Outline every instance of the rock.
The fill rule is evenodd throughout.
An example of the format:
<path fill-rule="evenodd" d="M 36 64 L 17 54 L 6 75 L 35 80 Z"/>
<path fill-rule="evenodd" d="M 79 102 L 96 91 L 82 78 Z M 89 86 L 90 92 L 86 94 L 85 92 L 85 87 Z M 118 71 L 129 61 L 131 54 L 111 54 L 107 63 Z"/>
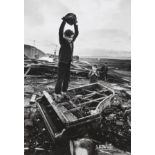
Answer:
<path fill-rule="evenodd" d="M 25 119 L 24 122 L 24 126 L 27 127 L 33 127 L 33 121 L 30 119 Z"/>

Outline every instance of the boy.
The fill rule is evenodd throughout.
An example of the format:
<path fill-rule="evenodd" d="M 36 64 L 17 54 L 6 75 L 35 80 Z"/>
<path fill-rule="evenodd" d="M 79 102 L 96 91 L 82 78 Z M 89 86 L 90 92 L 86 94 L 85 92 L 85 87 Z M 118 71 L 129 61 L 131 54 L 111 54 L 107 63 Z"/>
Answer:
<path fill-rule="evenodd" d="M 56 101 L 60 101 L 62 97 L 62 95 L 65 95 L 67 91 L 70 78 L 70 67 L 73 55 L 73 48 L 74 48 L 73 44 L 78 35 L 78 27 L 77 22 L 76 15 L 70 13 L 61 19 L 63 20 L 60 26 L 59 31 L 59 41 L 60 45 L 59 56 L 58 73 L 58 77 L 57 82 L 55 88 L 55 95 L 54 93 L 55 99 Z M 64 32 L 64 28 L 66 24 L 67 23 L 71 25 L 74 25 L 74 29 L 75 33 L 71 30 L 69 30 L 69 29 Z"/>
<path fill-rule="evenodd" d="M 89 72 L 90 82 L 90 83 L 94 83 L 98 81 L 98 78 L 99 74 L 97 70 L 97 65 L 93 65 L 92 68 L 93 69 Z"/>

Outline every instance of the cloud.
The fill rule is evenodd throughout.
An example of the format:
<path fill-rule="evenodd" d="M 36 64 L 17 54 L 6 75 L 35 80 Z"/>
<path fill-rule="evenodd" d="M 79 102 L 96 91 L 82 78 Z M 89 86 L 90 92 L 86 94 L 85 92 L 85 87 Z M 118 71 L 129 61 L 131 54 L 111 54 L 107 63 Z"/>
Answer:
<path fill-rule="evenodd" d="M 52 45 L 51 47 L 46 45 L 46 42 L 55 45 L 55 44 L 59 44 L 58 41 L 58 32 L 61 21 L 62 16 L 69 12 L 73 12 L 77 14 L 78 20 L 79 29 L 80 33 L 75 44 L 75 48 L 76 52 L 80 55 L 82 50 L 90 48 L 95 49 L 99 47 L 103 49 L 122 50 L 126 51 L 130 50 L 130 17 L 131 5 L 130 7 L 131 0 L 25 0 L 25 24 L 24 28 L 25 36 L 25 43 L 32 42 L 29 40 L 36 40 L 36 44 L 40 47 L 46 52 L 51 52 Z"/>
<path fill-rule="evenodd" d="M 44 16 L 41 10 L 40 11 L 41 5 L 39 2 L 38 4 L 36 0 L 25 0 L 24 3 L 24 13 L 25 19 L 24 17 L 25 21 L 25 25 L 29 25 L 33 27 L 34 26 L 36 26 L 44 23 Z"/>
<path fill-rule="evenodd" d="M 86 48 L 87 49 L 83 49 L 81 52 L 81 56 L 85 56 L 90 57 L 88 56 L 93 57 L 98 57 L 113 58 L 119 58 L 123 59 L 130 58 L 131 56 L 131 52 L 129 51 L 121 51 L 113 50 L 99 49 L 101 48 L 97 49 L 99 48 L 94 49 Z M 85 52 L 86 50 L 87 52 L 87 53 Z"/>

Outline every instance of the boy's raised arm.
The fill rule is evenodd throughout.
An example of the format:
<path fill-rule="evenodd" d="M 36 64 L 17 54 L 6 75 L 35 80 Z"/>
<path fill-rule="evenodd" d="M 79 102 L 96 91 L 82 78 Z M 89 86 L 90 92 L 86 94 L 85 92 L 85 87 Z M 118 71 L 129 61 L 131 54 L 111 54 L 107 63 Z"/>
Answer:
<path fill-rule="evenodd" d="M 73 38 L 73 43 L 77 37 L 79 33 L 78 28 L 78 26 L 75 22 L 74 27 L 75 34 Z"/>
<path fill-rule="evenodd" d="M 63 39 L 63 35 L 64 29 L 66 23 L 67 22 L 63 20 L 60 26 L 59 31 L 59 39 L 60 45 Z"/>

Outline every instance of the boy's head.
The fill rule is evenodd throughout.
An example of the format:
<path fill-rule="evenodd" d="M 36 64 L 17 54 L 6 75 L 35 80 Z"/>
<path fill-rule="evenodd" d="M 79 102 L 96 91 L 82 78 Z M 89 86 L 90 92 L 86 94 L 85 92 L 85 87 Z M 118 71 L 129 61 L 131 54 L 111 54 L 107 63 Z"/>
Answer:
<path fill-rule="evenodd" d="M 70 42 L 73 40 L 74 32 L 71 30 L 69 29 L 65 31 L 64 34 L 65 39 Z"/>

